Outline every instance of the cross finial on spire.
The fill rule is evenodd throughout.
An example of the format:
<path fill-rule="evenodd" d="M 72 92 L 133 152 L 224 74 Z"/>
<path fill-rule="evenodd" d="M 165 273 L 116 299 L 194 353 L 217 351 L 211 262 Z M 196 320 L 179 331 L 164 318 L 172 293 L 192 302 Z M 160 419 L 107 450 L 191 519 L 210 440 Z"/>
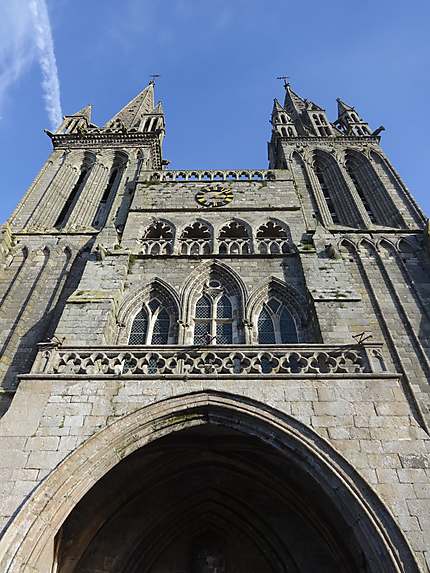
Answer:
<path fill-rule="evenodd" d="M 284 87 L 287 87 L 289 84 L 289 76 L 283 75 L 285 76 L 280 76 L 275 79 L 283 80 L 284 82 Z"/>
<path fill-rule="evenodd" d="M 155 79 L 161 77 L 159 74 L 151 74 L 150 77 L 151 78 L 150 82 L 151 84 L 155 84 Z"/>

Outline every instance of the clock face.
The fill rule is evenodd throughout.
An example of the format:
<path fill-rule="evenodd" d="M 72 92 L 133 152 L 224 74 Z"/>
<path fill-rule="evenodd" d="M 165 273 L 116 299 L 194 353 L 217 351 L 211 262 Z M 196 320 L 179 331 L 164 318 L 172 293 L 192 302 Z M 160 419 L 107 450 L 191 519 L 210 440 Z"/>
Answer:
<path fill-rule="evenodd" d="M 198 203 L 202 206 L 207 207 L 218 207 L 223 206 L 231 202 L 233 198 L 233 194 L 231 189 L 223 187 L 222 185 L 212 185 L 202 189 L 196 194 L 195 198 Z"/>

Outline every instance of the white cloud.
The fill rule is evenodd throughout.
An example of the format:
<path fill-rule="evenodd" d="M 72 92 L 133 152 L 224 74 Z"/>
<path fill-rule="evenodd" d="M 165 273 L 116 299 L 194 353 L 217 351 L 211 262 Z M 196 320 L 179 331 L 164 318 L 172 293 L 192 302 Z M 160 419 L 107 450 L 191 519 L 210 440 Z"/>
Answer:
<path fill-rule="evenodd" d="M 48 12 L 45 0 L 8 0 L 1 3 L 0 14 L 0 111 L 4 106 L 10 89 L 13 85 L 28 69 L 37 60 L 41 66 L 42 76 L 42 84 L 45 106 L 52 128 L 56 128 L 61 121 L 62 117 L 60 102 L 60 92 L 57 69 Z"/>
<path fill-rule="evenodd" d="M 33 19 L 35 34 L 35 40 L 38 60 L 42 71 L 42 85 L 46 110 L 53 129 L 57 128 L 62 120 L 62 115 L 60 99 L 60 87 L 50 23 L 46 2 L 45 0 L 30 0 L 30 9 Z"/>
<path fill-rule="evenodd" d="M 3 107 L 6 96 L 9 89 L 28 67 L 33 59 L 32 49 L 32 21 L 30 13 L 25 2 L 18 0 L 11 0 L 13 1 L 3 3 L 1 10 L 0 27 L 0 36 L 2 39 L 0 43 L 0 107 Z"/>

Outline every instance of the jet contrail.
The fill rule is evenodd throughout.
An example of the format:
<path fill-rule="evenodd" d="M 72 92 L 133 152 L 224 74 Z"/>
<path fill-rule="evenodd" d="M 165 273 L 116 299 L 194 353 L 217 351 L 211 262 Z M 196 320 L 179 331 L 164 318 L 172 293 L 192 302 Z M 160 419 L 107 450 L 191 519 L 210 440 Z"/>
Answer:
<path fill-rule="evenodd" d="M 35 39 L 38 59 L 42 72 L 42 85 L 46 111 L 53 131 L 59 126 L 62 120 L 62 115 L 60 97 L 60 87 L 50 23 L 46 0 L 30 0 L 29 4 L 34 23 L 35 33 Z"/>

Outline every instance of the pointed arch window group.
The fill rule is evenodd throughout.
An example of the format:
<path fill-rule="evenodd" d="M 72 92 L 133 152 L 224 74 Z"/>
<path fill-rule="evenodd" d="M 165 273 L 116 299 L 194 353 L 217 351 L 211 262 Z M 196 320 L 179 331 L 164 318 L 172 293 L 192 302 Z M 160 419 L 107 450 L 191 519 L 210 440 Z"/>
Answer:
<path fill-rule="evenodd" d="M 403 223 L 401 216 L 396 208 L 390 195 L 379 178 L 374 167 L 375 161 L 371 161 L 361 153 L 354 150 L 346 150 L 344 170 L 343 173 L 337 161 L 331 154 L 317 149 L 314 154 L 313 169 L 316 179 L 316 188 L 322 196 L 317 202 L 321 211 L 321 203 L 325 204 L 330 214 L 322 217 L 327 219 L 326 223 L 360 228 L 369 224 L 401 227 Z M 349 176 L 349 183 L 345 176 Z"/>
<path fill-rule="evenodd" d="M 270 219 L 253 230 L 250 224 L 242 220 L 235 219 L 226 223 L 215 233 L 211 225 L 203 220 L 198 220 L 186 226 L 182 232 L 178 232 L 176 241 L 176 229 L 172 223 L 163 219 L 152 222 L 144 231 L 141 241 L 143 255 L 170 255 L 174 253 L 180 255 L 193 256 L 208 255 L 212 253 L 217 253 L 221 255 L 246 255 L 254 253 L 263 254 L 286 254 L 294 252 L 289 227 L 281 221 Z"/>
<path fill-rule="evenodd" d="M 244 322 L 245 310 L 242 306 L 242 298 L 236 287 L 223 279 L 210 277 L 198 293 L 190 293 L 189 310 L 190 315 L 182 322 L 188 330 L 185 339 L 190 344 L 197 346 L 245 344 Z M 129 345 L 158 345 L 177 344 L 179 310 L 176 303 L 167 301 L 166 296 L 158 296 L 154 289 L 152 293 L 140 306 L 137 312 L 132 318 L 128 341 Z M 255 318 L 250 317 L 254 325 L 254 333 L 251 337 L 257 344 L 298 344 L 298 330 L 295 316 L 281 290 L 267 294 L 266 300 L 251 313 L 256 312 Z"/>

